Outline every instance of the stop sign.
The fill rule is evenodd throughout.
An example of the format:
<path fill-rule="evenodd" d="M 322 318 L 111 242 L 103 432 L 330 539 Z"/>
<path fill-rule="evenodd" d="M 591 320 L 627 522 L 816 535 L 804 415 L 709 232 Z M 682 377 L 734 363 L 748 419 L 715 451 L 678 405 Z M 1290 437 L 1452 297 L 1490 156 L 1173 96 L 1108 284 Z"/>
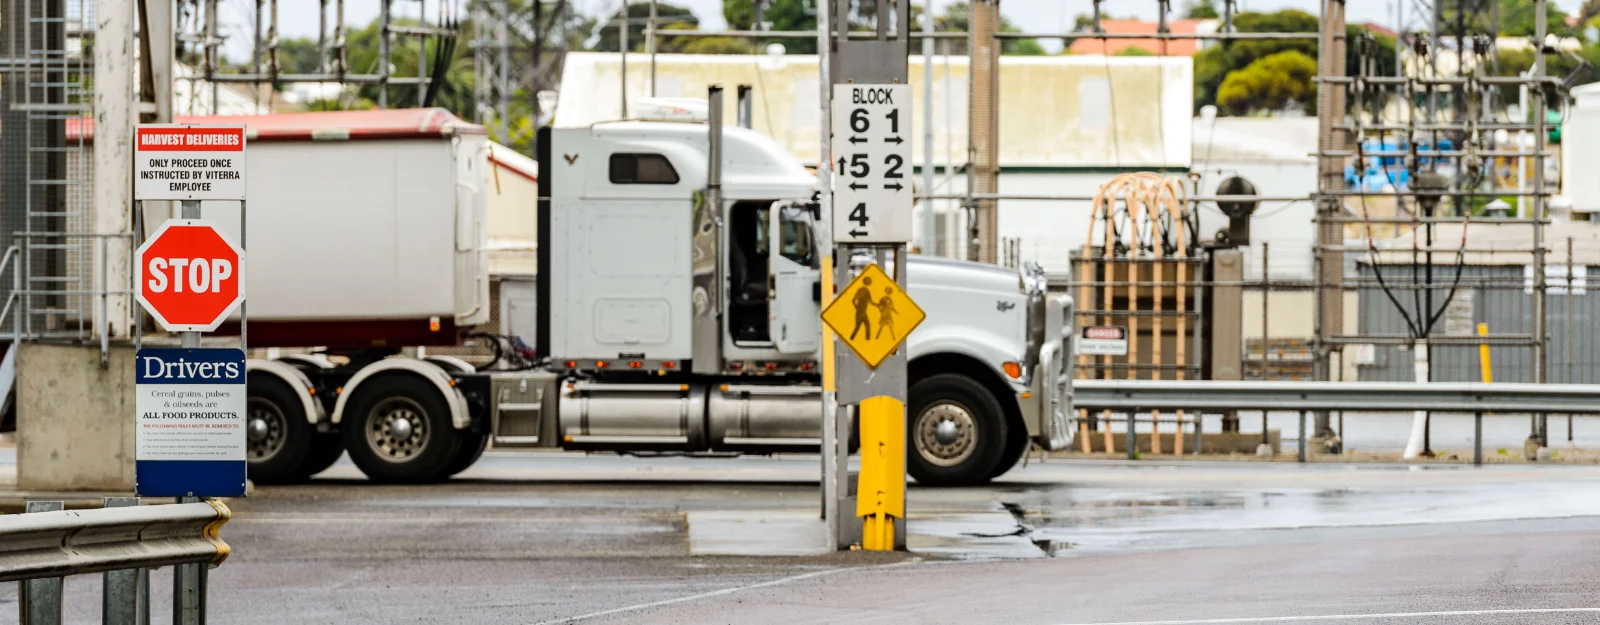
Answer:
<path fill-rule="evenodd" d="M 202 220 L 179 219 L 166 221 L 136 253 L 136 298 L 165 329 L 174 332 L 215 330 L 244 299 L 244 253 L 214 223 Z"/>

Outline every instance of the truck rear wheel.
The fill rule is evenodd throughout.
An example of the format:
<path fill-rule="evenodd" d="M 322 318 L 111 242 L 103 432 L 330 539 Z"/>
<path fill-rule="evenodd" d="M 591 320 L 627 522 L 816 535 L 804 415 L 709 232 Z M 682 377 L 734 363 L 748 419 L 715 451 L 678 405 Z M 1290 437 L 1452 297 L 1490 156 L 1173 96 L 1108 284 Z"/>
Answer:
<path fill-rule="evenodd" d="M 247 419 L 246 423 L 248 474 L 250 479 L 260 484 L 276 484 L 300 482 L 325 469 L 335 461 L 342 449 L 338 436 L 333 434 L 319 434 L 307 420 L 303 404 L 289 386 L 277 377 L 256 373 L 248 378 Z"/>
<path fill-rule="evenodd" d="M 909 390 L 910 405 L 907 430 L 907 470 L 920 483 L 928 485 L 970 485 L 983 483 L 990 479 L 1006 448 L 1007 430 L 1001 406 L 980 383 L 959 374 L 938 374 L 919 381 Z"/>
<path fill-rule="evenodd" d="M 348 405 L 342 422 L 345 444 L 353 462 L 372 480 L 382 482 L 409 483 L 429 482 L 445 478 L 461 446 L 461 438 L 453 426 L 446 400 L 424 380 L 404 375 L 382 375 L 371 379 L 360 385 Z"/>
<path fill-rule="evenodd" d="M 490 439 L 487 435 L 468 432 L 462 432 L 462 442 L 455 458 L 446 472 L 445 477 L 452 477 L 471 467 L 483 454 Z"/>

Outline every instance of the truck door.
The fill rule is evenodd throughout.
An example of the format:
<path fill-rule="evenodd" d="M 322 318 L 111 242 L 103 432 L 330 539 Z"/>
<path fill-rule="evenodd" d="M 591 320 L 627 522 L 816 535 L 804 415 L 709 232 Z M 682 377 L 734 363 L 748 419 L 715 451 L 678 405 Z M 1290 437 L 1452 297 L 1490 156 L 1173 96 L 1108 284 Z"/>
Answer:
<path fill-rule="evenodd" d="M 813 234 L 813 219 L 806 207 L 776 202 L 769 212 L 770 238 L 778 253 L 768 255 L 773 294 L 769 312 L 769 333 L 778 351 L 788 354 L 812 353 L 820 348 L 819 256 Z"/>

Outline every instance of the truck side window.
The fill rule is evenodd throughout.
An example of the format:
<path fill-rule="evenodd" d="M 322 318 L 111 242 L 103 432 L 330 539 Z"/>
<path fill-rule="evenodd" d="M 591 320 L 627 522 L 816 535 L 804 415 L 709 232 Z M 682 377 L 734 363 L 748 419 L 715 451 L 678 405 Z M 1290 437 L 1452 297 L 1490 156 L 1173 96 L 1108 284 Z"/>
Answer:
<path fill-rule="evenodd" d="M 816 261 L 812 237 L 811 221 L 808 215 L 800 209 L 792 207 L 785 207 L 780 214 L 780 254 L 803 266 L 812 267 Z"/>
<path fill-rule="evenodd" d="M 614 184 L 657 184 L 670 185 L 679 183 L 679 176 L 671 164 L 664 156 L 657 154 L 640 154 L 620 153 L 610 155 L 609 166 L 609 181 Z"/>

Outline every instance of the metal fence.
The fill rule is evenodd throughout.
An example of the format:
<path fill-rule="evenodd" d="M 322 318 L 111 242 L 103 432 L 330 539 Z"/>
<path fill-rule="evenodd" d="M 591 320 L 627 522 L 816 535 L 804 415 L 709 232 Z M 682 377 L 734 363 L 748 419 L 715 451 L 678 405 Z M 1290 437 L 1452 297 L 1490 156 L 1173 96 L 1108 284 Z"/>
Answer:
<path fill-rule="evenodd" d="M 23 625 L 59 625 L 62 621 L 65 576 L 103 573 L 102 611 L 104 624 L 143 625 L 149 621 L 149 571 L 155 567 L 174 566 L 173 622 L 178 625 L 199 625 L 205 621 L 206 568 L 219 566 L 231 553 L 220 537 L 220 529 L 232 515 L 226 505 L 212 499 L 202 502 L 189 498 L 181 504 L 141 506 L 135 497 L 106 498 L 104 509 L 64 511 L 62 501 L 30 501 L 24 514 L 0 516 L 0 582 L 19 582 L 19 622 Z"/>

